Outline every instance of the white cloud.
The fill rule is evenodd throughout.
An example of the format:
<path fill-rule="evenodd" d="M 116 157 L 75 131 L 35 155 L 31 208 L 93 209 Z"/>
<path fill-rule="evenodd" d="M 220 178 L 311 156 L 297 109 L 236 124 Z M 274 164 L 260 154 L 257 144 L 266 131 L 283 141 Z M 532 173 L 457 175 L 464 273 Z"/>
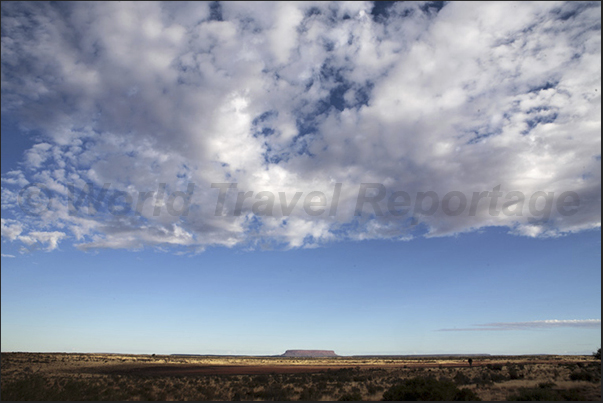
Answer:
<path fill-rule="evenodd" d="M 22 233 L 24 228 L 21 223 L 14 221 L 16 220 L 5 219 L 1 219 L 1 236 L 11 241 L 15 240 Z"/>
<path fill-rule="evenodd" d="M 421 3 L 395 3 L 385 17 L 371 17 L 372 3 L 259 3 L 225 2 L 212 10 L 208 3 L 80 3 L 64 5 L 10 2 L 2 4 L 2 112 L 17 116 L 23 127 L 41 132 L 41 138 L 24 156 L 23 167 L 2 177 L 2 213 L 8 220 L 5 238 L 55 249 L 61 240 L 71 237 L 80 249 L 160 247 L 197 251 L 209 246 L 283 244 L 289 247 L 309 247 L 342 239 L 411 239 L 417 236 L 446 236 L 492 226 L 507 227 L 512 234 L 535 237 L 554 236 L 600 227 L 600 79 L 600 5 L 596 3 L 449 3 L 438 11 Z M 529 196 L 537 192 L 577 192 L 581 204 L 575 214 L 563 216 L 554 208 L 549 218 L 489 213 L 488 202 L 476 205 L 475 214 L 447 215 L 440 209 L 433 214 L 373 217 L 368 209 L 361 217 L 354 214 L 360 183 L 384 183 L 388 196 L 394 191 L 419 192 L 434 191 L 441 199 L 452 190 L 469 196 L 501 186 L 501 192 L 520 191 Z M 107 198 L 94 214 L 69 215 L 68 186 L 74 184 L 79 193 L 89 181 L 97 192 L 108 182 L 111 191 L 156 192 L 165 182 L 167 195 L 196 183 L 188 217 L 166 215 L 166 202 L 146 201 L 140 215 L 115 216 L 107 212 Z M 286 221 L 276 206 L 274 217 L 264 217 L 252 212 L 259 191 L 284 192 L 288 201 L 298 192 L 322 191 L 330 199 L 334 183 L 343 183 L 337 215 L 310 216 L 303 208 L 303 197 Z M 33 212 L 22 207 L 31 201 L 18 192 L 29 183 L 43 184 L 53 199 L 48 207 L 40 201 Z M 239 189 L 229 191 L 223 217 L 214 216 L 218 192 L 211 183 L 236 182 Z M 237 191 L 254 191 L 238 217 L 234 215 Z M 34 232 L 64 234 L 46 237 L 20 234 L 25 226 Z M 155 205 L 162 205 L 162 214 L 154 215 Z"/>
<path fill-rule="evenodd" d="M 45 246 L 45 251 L 51 251 L 57 249 L 60 241 L 67 236 L 65 233 L 56 231 L 49 232 L 39 231 L 32 231 L 26 235 L 22 235 L 17 238 L 27 246 L 30 251 Z"/>
<path fill-rule="evenodd" d="M 1 257 L 6 258 L 15 258 L 15 256 L 10 254 L 1 254 Z"/>
<path fill-rule="evenodd" d="M 600 329 L 601 325 L 601 319 L 587 319 L 585 320 L 544 320 L 524 322 L 505 322 L 474 325 L 476 327 L 468 328 L 460 328 L 442 329 L 439 331 L 496 331 L 519 330 L 534 330 L 543 329 L 566 328 L 587 328 Z"/>

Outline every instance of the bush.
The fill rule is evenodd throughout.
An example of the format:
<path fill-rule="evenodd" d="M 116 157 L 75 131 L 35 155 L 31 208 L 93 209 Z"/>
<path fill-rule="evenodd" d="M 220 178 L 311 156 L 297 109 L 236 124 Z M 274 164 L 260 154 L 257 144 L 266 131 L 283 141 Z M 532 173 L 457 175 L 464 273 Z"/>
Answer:
<path fill-rule="evenodd" d="M 599 348 L 596 353 L 595 351 L 593 354 L 593 357 L 596 359 L 601 360 L 601 348 Z"/>
<path fill-rule="evenodd" d="M 469 384 L 471 380 L 470 379 L 468 376 L 463 373 L 459 371 L 456 374 L 454 377 L 454 381 L 456 384 L 457 385 L 464 385 Z"/>
<path fill-rule="evenodd" d="M 124 400 L 126 395 L 112 388 L 93 382 L 86 380 L 67 379 L 53 384 L 45 378 L 39 375 L 31 375 L 22 379 L 7 383 L 2 383 L 2 401 L 15 400 L 25 400 L 46 401 L 51 400 L 70 401 L 93 400 Z"/>
<path fill-rule="evenodd" d="M 571 373 L 569 378 L 573 381 L 581 381 L 596 382 L 598 381 L 598 377 L 591 373 L 583 370 L 584 371 L 576 371 Z"/>
<path fill-rule="evenodd" d="M 481 400 L 474 392 L 468 389 L 458 389 L 454 383 L 449 381 L 439 381 L 433 378 L 421 378 L 417 377 L 403 381 L 402 383 L 394 386 L 384 393 L 383 397 L 383 401 L 476 401 Z"/>
<path fill-rule="evenodd" d="M 490 386 L 494 383 L 491 377 L 491 374 L 487 372 L 482 372 L 474 377 L 471 381 L 471 383 L 481 386 Z"/>
<path fill-rule="evenodd" d="M 558 392 L 548 388 L 523 388 L 515 395 L 510 396 L 506 399 L 509 401 L 558 401 L 562 400 Z"/>
<path fill-rule="evenodd" d="M 495 372 L 493 372 L 489 374 L 490 380 L 493 382 L 504 382 L 510 379 L 510 378 L 501 373 Z"/>
<path fill-rule="evenodd" d="M 254 397 L 264 400 L 285 401 L 291 400 L 291 396 L 293 392 L 293 388 L 289 386 L 282 387 L 281 385 L 272 384 L 267 386 L 262 390 L 253 393 Z"/>
<path fill-rule="evenodd" d="M 519 372 L 514 366 L 513 368 L 509 368 L 509 377 L 511 380 L 515 380 L 524 378 L 525 377 L 521 374 Z"/>
<path fill-rule="evenodd" d="M 581 394 L 580 390 L 574 389 L 560 391 L 552 389 L 550 387 L 538 388 L 521 388 L 518 393 L 507 398 L 507 401 L 583 401 L 587 400 L 585 396 Z"/>
<path fill-rule="evenodd" d="M 303 390 L 300 395 L 299 400 L 306 401 L 320 400 L 319 399 L 322 394 L 314 388 L 310 387 L 311 388 L 305 389 Z"/>
<path fill-rule="evenodd" d="M 48 392 L 48 387 L 45 379 L 40 376 L 34 375 L 7 384 L 3 381 L 2 386 L 2 400 L 50 400 L 51 396 Z"/>
<path fill-rule="evenodd" d="M 338 400 L 339 401 L 362 401 L 362 397 L 360 393 L 358 392 L 354 392 L 352 393 L 347 393 L 341 396 Z"/>
<path fill-rule="evenodd" d="M 366 385 L 367 393 L 370 395 L 372 395 L 384 389 L 383 388 L 383 387 L 375 385 L 376 384 L 370 383 Z"/>

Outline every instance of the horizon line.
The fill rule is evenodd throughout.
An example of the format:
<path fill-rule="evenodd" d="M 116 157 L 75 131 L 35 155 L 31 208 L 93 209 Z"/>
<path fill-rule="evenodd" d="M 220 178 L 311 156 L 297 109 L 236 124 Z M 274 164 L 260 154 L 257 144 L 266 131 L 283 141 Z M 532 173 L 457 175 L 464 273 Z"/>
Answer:
<path fill-rule="evenodd" d="M 203 357 L 260 357 L 264 358 L 268 357 L 281 358 L 343 358 L 366 357 L 463 357 L 506 357 L 537 356 L 589 356 L 593 353 L 538 353 L 510 354 L 474 353 L 442 353 L 396 354 L 361 354 L 326 356 L 327 357 L 313 356 L 302 356 L 298 357 L 286 356 L 282 354 L 227 354 L 205 353 L 132 353 L 110 352 L 82 352 L 74 351 L 70 352 L 62 351 L 0 351 L 0 354 L 16 354 L 20 353 L 31 354 L 94 354 L 119 355 L 142 356 L 161 356 L 172 357 L 177 356 L 184 357 L 188 356 Z"/>

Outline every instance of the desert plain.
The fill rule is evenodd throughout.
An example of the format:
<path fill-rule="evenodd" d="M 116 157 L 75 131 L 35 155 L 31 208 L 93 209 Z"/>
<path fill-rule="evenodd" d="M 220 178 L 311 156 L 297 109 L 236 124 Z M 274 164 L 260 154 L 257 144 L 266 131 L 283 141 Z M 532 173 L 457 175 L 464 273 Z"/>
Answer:
<path fill-rule="evenodd" d="M 471 396 L 484 400 L 515 400 L 527 397 L 550 400 L 588 400 L 599 401 L 601 397 L 601 361 L 589 356 L 544 355 L 540 356 L 473 356 L 471 367 L 467 357 L 457 356 L 418 357 L 390 356 L 287 357 L 155 355 L 52 353 L 15 353 L 1 354 L 1 400 L 264 400 L 357 400 L 378 401 L 388 397 L 387 390 L 412 378 L 432 378 L 474 392 Z"/>

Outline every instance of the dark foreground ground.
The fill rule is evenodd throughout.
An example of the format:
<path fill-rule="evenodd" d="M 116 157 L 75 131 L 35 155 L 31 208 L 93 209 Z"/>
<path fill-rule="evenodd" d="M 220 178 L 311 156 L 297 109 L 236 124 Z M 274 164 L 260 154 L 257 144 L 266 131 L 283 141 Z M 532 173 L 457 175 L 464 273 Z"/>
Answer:
<path fill-rule="evenodd" d="M 449 400 L 454 398 L 492 400 L 601 400 L 601 362 L 589 356 L 537 356 L 473 357 L 472 368 L 463 357 L 416 358 L 382 357 L 289 358 L 281 357 L 154 356 L 142 355 L 16 353 L 1 353 L 1 400 L 379 400 L 403 396 L 431 396 L 420 393 L 439 393 Z"/>

